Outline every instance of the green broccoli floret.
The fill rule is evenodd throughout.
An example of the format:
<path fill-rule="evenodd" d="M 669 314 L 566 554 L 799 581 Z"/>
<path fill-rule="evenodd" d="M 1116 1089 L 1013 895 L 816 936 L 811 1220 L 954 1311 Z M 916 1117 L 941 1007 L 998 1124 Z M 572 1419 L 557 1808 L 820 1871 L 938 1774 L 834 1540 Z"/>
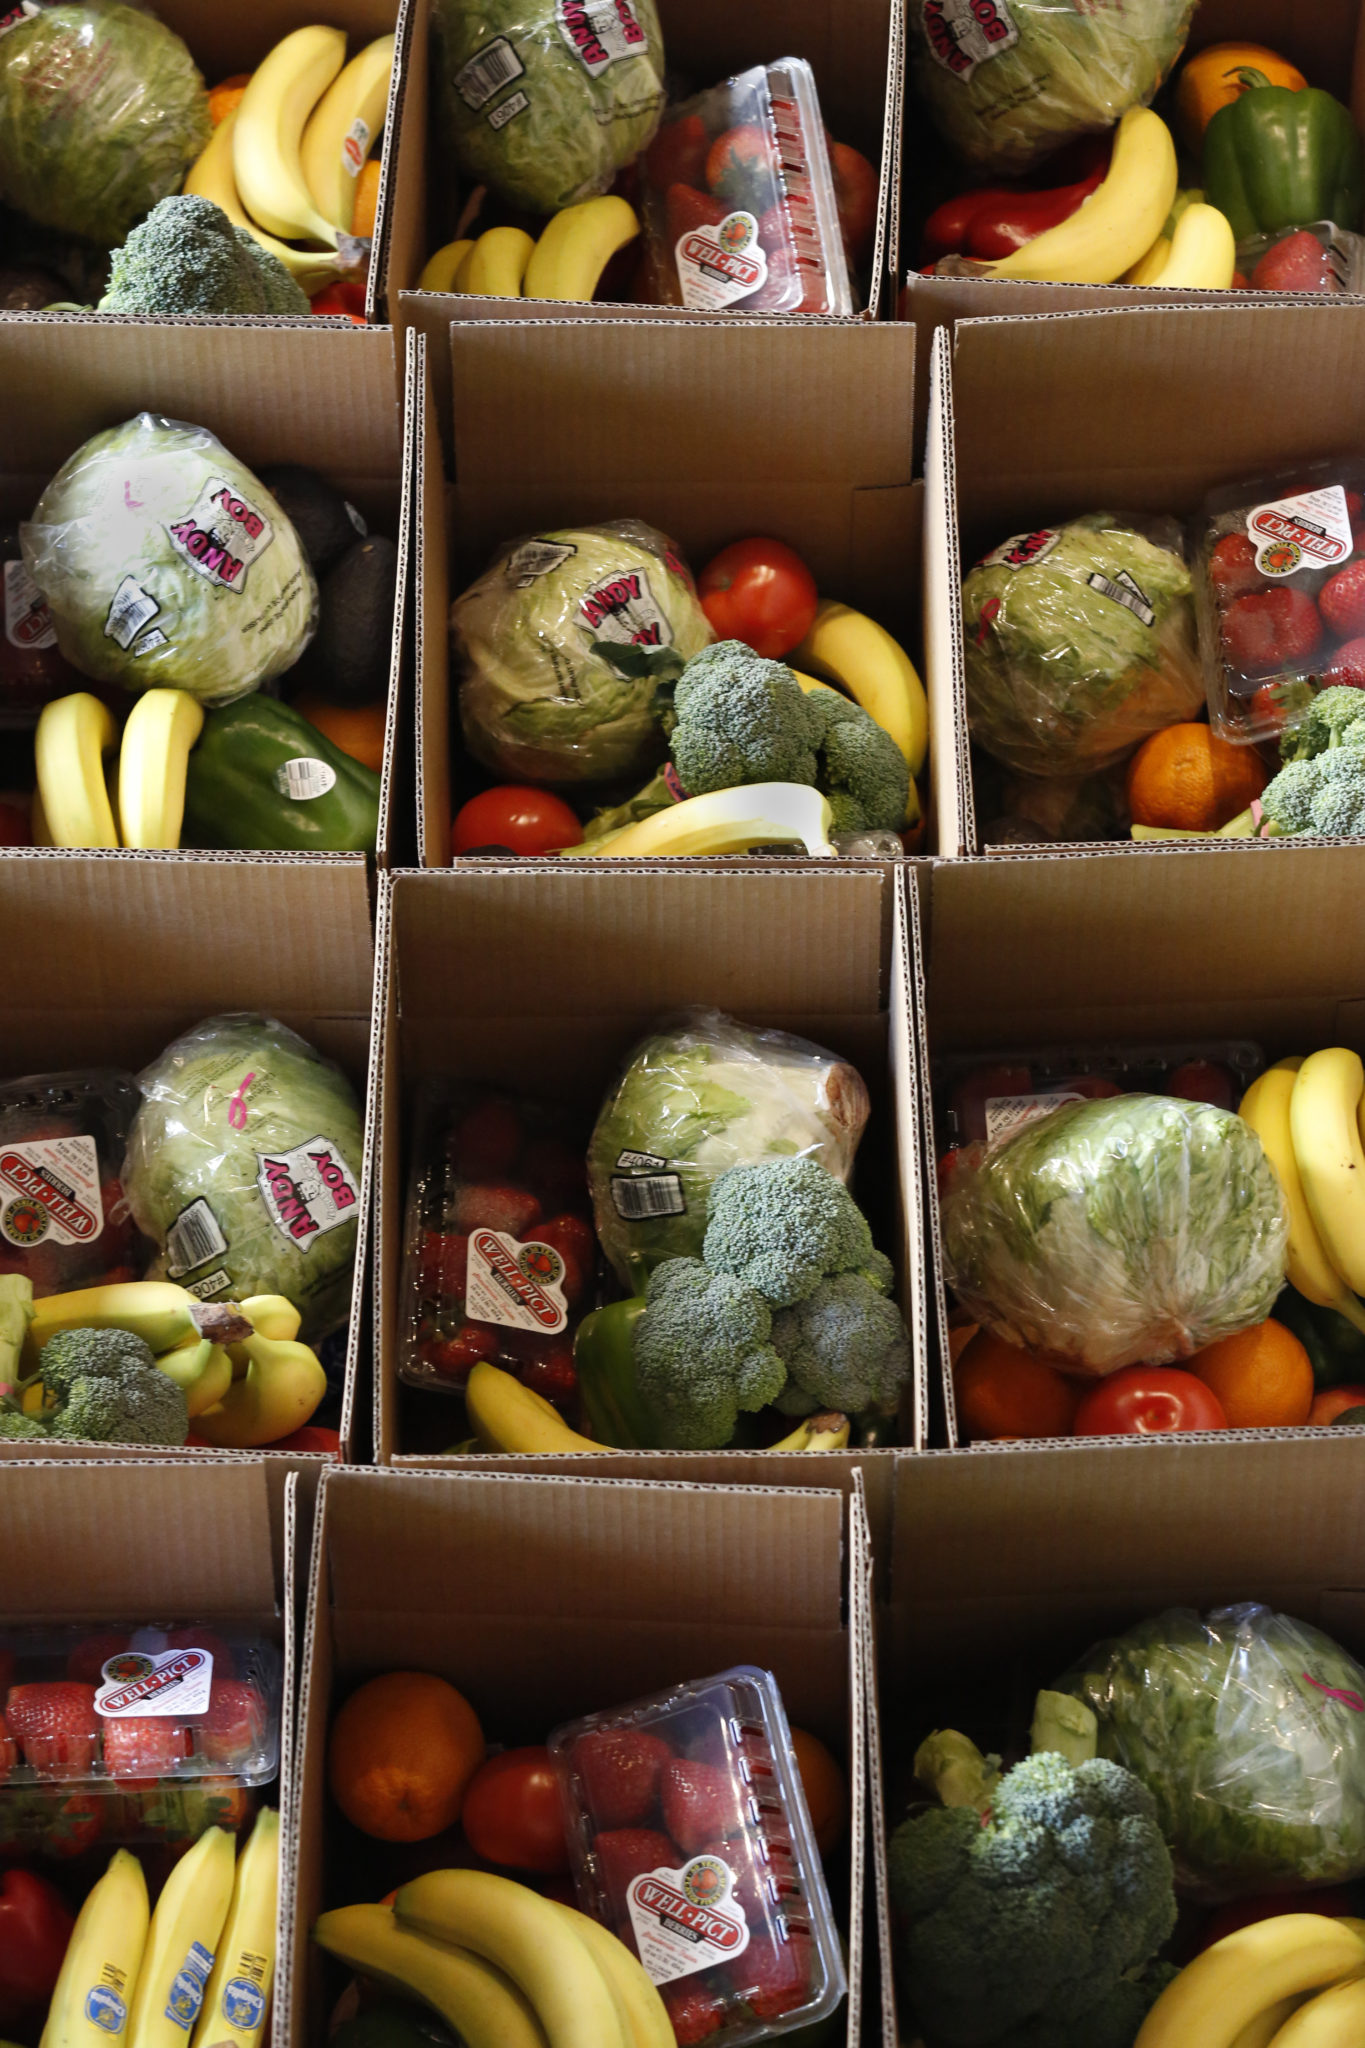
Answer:
<path fill-rule="evenodd" d="M 835 831 L 900 830 L 906 819 L 910 787 L 909 767 L 896 741 L 861 707 L 832 690 L 821 688 L 806 699 L 823 723 L 815 781 L 831 803 Z"/>
<path fill-rule="evenodd" d="M 1096 2004 L 1074 2019 L 1057 2021 L 1046 2017 L 1032 2020 L 992 2041 L 989 2048 L 1132 2048 L 1151 2006 L 1179 1972 L 1173 1964 L 1153 1963 L 1134 1975 L 1121 1978 Z"/>
<path fill-rule="evenodd" d="M 911 1365 L 908 1335 L 899 1307 L 859 1272 L 845 1272 L 821 1281 L 809 1298 L 779 1312 L 773 1319 L 772 1340 L 786 1367 L 789 1382 L 775 1404 L 786 1414 L 803 1415 L 827 1408 L 852 1414 L 871 1407 L 889 1408 L 897 1401 Z"/>
<path fill-rule="evenodd" d="M 634 1353 L 638 1388 L 658 1420 L 668 1448 L 701 1449 L 722 1447 L 733 1437 L 740 1411 L 755 1412 L 775 1399 L 786 1379 L 784 1364 L 770 1342 L 771 1318 L 767 1303 L 749 1287 L 729 1275 L 713 1273 L 699 1260 L 680 1258 L 663 1261 L 648 1278 L 645 1309 L 634 1330 Z"/>
<path fill-rule="evenodd" d="M 1359 728 L 1365 719 L 1365 692 L 1348 686 L 1335 685 L 1325 688 L 1313 698 L 1302 721 L 1281 739 L 1281 757 L 1284 762 L 1308 760 L 1345 744 L 1353 728 Z"/>
<path fill-rule="evenodd" d="M 1095 2039 L 1127 2048 L 1159 1985 L 1142 1975 L 1176 1925 L 1173 1871 L 1151 1795 L 1134 1775 L 1105 1759 L 1075 1765 L 1048 1752 L 1026 1759 L 999 1781 L 986 1816 L 971 1807 L 937 1808 L 905 1821 L 892 1837 L 888 1866 L 906 1994 L 931 2048 L 958 2048 L 958 2044 L 1046 2048 Z"/>
<path fill-rule="evenodd" d="M 670 751 L 679 778 L 690 796 L 760 782 L 780 781 L 812 786 L 816 778 L 815 746 L 819 723 L 789 667 L 764 658 L 739 641 L 718 641 L 688 662 L 675 686 Z"/>
<path fill-rule="evenodd" d="M 29 1417 L 14 1409 L 0 1409 L 0 1439 L 47 1439 L 48 1431 L 44 1424 L 36 1418 Z"/>
<path fill-rule="evenodd" d="M 735 1274 L 778 1310 L 812 1297 L 822 1281 L 840 1273 L 862 1273 L 880 1293 L 888 1293 L 894 1276 L 890 1260 L 875 1250 L 868 1224 L 844 1185 L 813 1158 L 792 1156 L 729 1169 L 716 1178 L 711 1191 L 702 1257 L 713 1271 Z"/>
<path fill-rule="evenodd" d="M 222 209 L 204 197 L 181 194 L 162 199 L 113 254 L 108 288 L 98 310 L 176 318 L 192 315 L 307 315 L 311 309 L 305 294 L 280 261 L 244 229 L 236 228 Z"/>
<path fill-rule="evenodd" d="M 134 1334 L 118 1330 L 84 1328 L 59 1333 L 48 1340 L 39 1354 L 38 1373 L 48 1401 L 56 1405 L 43 1416 L 50 1438 L 132 1444 L 183 1446 L 190 1428 L 185 1396 L 179 1385 L 158 1368 L 149 1346 Z"/>

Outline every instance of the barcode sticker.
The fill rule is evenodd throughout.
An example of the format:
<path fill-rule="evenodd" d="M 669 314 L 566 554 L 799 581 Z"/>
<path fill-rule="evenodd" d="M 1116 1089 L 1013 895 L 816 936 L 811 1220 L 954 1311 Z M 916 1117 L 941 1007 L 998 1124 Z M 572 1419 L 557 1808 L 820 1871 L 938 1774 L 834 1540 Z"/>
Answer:
<path fill-rule="evenodd" d="M 687 1213 L 681 1178 L 675 1174 L 638 1176 L 613 1176 L 611 1184 L 613 1201 L 618 1214 L 623 1220 L 634 1221 Z"/>
<path fill-rule="evenodd" d="M 201 1198 L 180 1212 L 168 1231 L 166 1245 L 168 1278 L 178 1279 L 184 1274 L 225 1253 L 227 1242 L 207 1201 Z"/>
<path fill-rule="evenodd" d="M 515 549 L 505 562 L 504 575 L 507 582 L 517 588 L 528 588 L 540 577 L 554 570 L 577 552 L 575 545 L 542 539 L 530 539 Z"/>
<path fill-rule="evenodd" d="M 480 111 L 501 88 L 524 74 L 525 68 L 512 44 L 504 37 L 498 37 L 486 45 L 471 58 L 455 76 L 455 87 L 460 96 L 473 111 Z"/>
<path fill-rule="evenodd" d="M 337 780 L 336 773 L 329 764 L 313 757 L 300 757 L 285 761 L 277 768 L 274 778 L 275 787 L 281 795 L 295 801 L 310 801 L 331 791 Z"/>
<path fill-rule="evenodd" d="M 1054 1091 L 1035 1094 L 995 1097 L 988 1099 L 985 1105 L 987 1140 L 991 1142 L 1067 1104 L 1085 1099 L 1079 1093 L 1068 1091 Z"/>
<path fill-rule="evenodd" d="M 159 611 L 159 604 L 131 577 L 125 577 L 116 590 L 107 615 L 104 633 L 126 651 L 141 630 Z"/>
<path fill-rule="evenodd" d="M 1154 626 L 1156 614 L 1149 600 L 1132 577 L 1125 571 L 1120 571 L 1118 577 L 1112 580 L 1097 571 L 1089 574 L 1086 579 L 1089 586 L 1105 597 L 1129 610 L 1149 629 Z"/>

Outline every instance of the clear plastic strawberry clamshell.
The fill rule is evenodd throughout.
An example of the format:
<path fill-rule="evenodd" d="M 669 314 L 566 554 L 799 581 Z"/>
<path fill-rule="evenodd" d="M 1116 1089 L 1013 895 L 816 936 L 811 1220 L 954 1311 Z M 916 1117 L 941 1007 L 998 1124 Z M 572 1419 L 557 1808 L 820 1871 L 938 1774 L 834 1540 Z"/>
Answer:
<path fill-rule="evenodd" d="M 777 2039 L 832 2015 L 847 1990 L 839 1939 L 780 1694 L 772 1674 L 755 1667 L 737 1667 L 565 1725 L 548 1738 L 561 1786 L 576 1894 L 580 1909 L 614 1931 L 637 1954 L 662 1995 L 679 2040 L 700 2038 L 698 2024 L 724 2048 Z"/>

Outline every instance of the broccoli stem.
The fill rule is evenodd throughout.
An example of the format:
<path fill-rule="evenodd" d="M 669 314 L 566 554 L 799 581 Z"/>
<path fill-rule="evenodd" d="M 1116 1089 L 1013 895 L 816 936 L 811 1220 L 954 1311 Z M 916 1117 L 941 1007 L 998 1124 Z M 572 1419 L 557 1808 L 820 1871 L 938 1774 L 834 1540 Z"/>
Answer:
<path fill-rule="evenodd" d="M 983 1814 L 987 1813 L 1000 1778 L 1000 1757 L 985 1756 L 969 1738 L 954 1730 L 935 1730 L 920 1746 L 916 1753 L 913 1767 L 916 1780 L 946 1807 L 973 1807 Z"/>
<path fill-rule="evenodd" d="M 1130 827 L 1133 840 L 1243 839 L 1256 837 L 1259 829 L 1250 807 L 1222 827 L 1212 831 L 1167 828 L 1134 824 Z M 1269 836 L 1279 836 L 1271 824 Z"/>
<path fill-rule="evenodd" d="M 1085 1702 L 1070 1695 L 1044 1690 L 1037 1694 L 1030 1735 L 1031 1751 L 1035 1754 L 1047 1752 L 1062 1755 L 1073 1767 L 1092 1760 L 1098 1755 L 1098 1723 L 1095 1715 Z"/>

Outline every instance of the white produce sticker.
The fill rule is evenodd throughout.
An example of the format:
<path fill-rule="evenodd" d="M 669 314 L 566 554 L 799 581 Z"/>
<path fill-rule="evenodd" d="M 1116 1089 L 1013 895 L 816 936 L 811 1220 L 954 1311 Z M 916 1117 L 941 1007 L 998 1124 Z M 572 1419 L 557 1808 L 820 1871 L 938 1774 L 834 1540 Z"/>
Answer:
<path fill-rule="evenodd" d="M 672 644 L 671 624 L 656 600 L 645 572 L 639 569 L 624 569 L 608 575 L 579 601 L 579 626 L 590 641 L 603 640 L 649 647 Z"/>
<path fill-rule="evenodd" d="M 506 580 L 516 588 L 529 588 L 542 576 L 553 571 L 577 552 L 575 545 L 532 538 L 514 550 L 507 560 L 504 571 Z"/>
<path fill-rule="evenodd" d="M 1018 31 L 1005 0 L 921 0 L 923 32 L 929 53 L 938 64 L 965 83 L 979 66 L 1017 44 Z"/>
<path fill-rule="evenodd" d="M 39 589 L 22 560 L 9 560 L 4 563 L 4 622 L 5 636 L 11 645 L 24 650 L 46 649 L 56 645 L 57 635 L 52 615 Z"/>
<path fill-rule="evenodd" d="M 718 1855 L 702 1854 L 679 1869 L 661 1868 L 633 1879 L 627 1890 L 627 1903 L 640 1960 L 655 1985 L 671 1982 L 736 1958 L 749 1946 L 750 1931 L 743 1911 L 733 1899 L 734 1873 Z"/>
<path fill-rule="evenodd" d="M 52 1140 L 19 1142 L 0 1148 L 0 1237 L 21 1251 L 49 1240 L 66 1246 L 93 1242 L 102 1232 L 104 1223 L 96 1143 L 90 1137 L 71 1137 Z"/>
<path fill-rule="evenodd" d="M 344 171 L 352 178 L 357 178 L 368 158 L 372 136 L 371 128 L 363 118 L 358 115 L 342 142 L 341 158 Z"/>
<path fill-rule="evenodd" d="M 182 1647 L 156 1654 L 130 1650 L 110 1658 L 103 1667 L 102 1682 L 95 1695 L 95 1711 L 103 1718 L 189 1717 L 209 1710 L 213 1657 L 209 1651 L 193 1647 Z"/>
<path fill-rule="evenodd" d="M 1115 578 L 1111 579 L 1096 570 L 1086 576 L 1087 585 L 1108 599 L 1133 613 L 1146 628 L 1153 628 L 1156 616 L 1155 609 L 1134 578 L 1125 570 L 1120 570 Z"/>
<path fill-rule="evenodd" d="M 647 38 L 629 0 L 556 0 L 555 17 L 564 42 L 591 77 L 598 77 L 613 62 L 642 54 L 647 46 Z"/>
<path fill-rule="evenodd" d="M 675 244 L 675 261 L 684 304 L 691 309 L 720 309 L 748 297 L 763 285 L 768 275 L 768 257 L 758 238 L 758 221 L 752 213 L 741 209 L 733 212 L 716 226 L 703 225 L 685 232 Z"/>
<path fill-rule="evenodd" d="M 245 589 L 249 568 L 273 543 L 273 528 L 267 516 L 237 494 L 225 480 L 210 477 L 187 514 L 165 529 L 176 549 L 195 571 L 217 587 L 239 594 Z"/>
<path fill-rule="evenodd" d="M 469 1236 L 465 1303 L 468 1319 L 549 1335 L 558 1334 L 567 1328 L 568 1316 L 562 1286 L 565 1270 L 564 1258 L 552 1246 L 535 1240 L 520 1242 L 510 1235 L 479 1227 Z"/>
<path fill-rule="evenodd" d="M 160 610 L 159 602 L 147 593 L 132 577 L 124 577 L 115 591 L 105 622 L 104 634 L 126 651 L 132 644 L 141 630 Z"/>
<path fill-rule="evenodd" d="M 287 1151 L 258 1154 L 258 1188 L 274 1226 L 287 1241 L 306 1251 L 318 1237 L 357 1218 L 358 1185 L 332 1141 L 321 1134 Z"/>
<path fill-rule="evenodd" d="M 296 801 L 310 801 L 328 793 L 336 784 L 336 773 L 329 764 L 312 757 L 302 757 L 283 762 L 274 774 L 275 787 L 281 795 Z"/>
<path fill-rule="evenodd" d="M 1086 1100 L 1079 1092 L 1057 1091 L 1046 1093 L 1006 1096 L 988 1099 L 985 1106 L 987 1141 L 992 1142 L 1066 1104 Z"/>
<path fill-rule="evenodd" d="M 1344 488 L 1336 485 L 1256 506 L 1247 516 L 1246 530 L 1256 549 L 1256 568 L 1268 577 L 1288 577 L 1300 569 L 1315 570 L 1334 567 L 1351 556 L 1354 544 Z"/>

